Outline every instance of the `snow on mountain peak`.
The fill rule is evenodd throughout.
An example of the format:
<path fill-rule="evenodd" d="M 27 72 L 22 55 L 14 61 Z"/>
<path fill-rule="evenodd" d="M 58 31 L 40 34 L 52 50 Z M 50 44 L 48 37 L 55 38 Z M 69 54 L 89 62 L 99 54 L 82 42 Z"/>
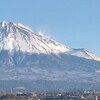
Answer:
<path fill-rule="evenodd" d="M 100 61 L 100 57 L 95 55 L 94 53 L 90 52 L 84 48 L 80 48 L 82 49 L 73 49 L 67 52 L 67 54 L 76 56 L 81 57 L 88 59 L 90 59 Z"/>
<path fill-rule="evenodd" d="M 11 52 L 15 51 L 19 51 L 33 53 L 47 53 L 45 54 L 54 53 L 60 53 L 65 52 L 69 50 L 70 49 L 60 43 L 57 42 L 53 40 L 45 38 L 44 36 L 37 34 L 36 35 L 33 31 L 32 33 L 32 30 L 23 25 L 19 23 L 15 23 L 3 21 L 3 22 L 0 23 L 0 50 L 9 50 Z"/>
<path fill-rule="evenodd" d="M 5 50 L 7 50 L 13 55 L 15 51 L 20 51 L 24 53 L 24 52 L 29 53 L 35 53 L 39 54 L 41 53 L 48 54 L 55 53 L 53 54 L 65 53 L 69 55 L 72 55 L 85 58 L 88 59 L 96 60 L 100 61 L 100 57 L 99 57 L 92 53 L 84 49 L 85 48 L 79 49 L 72 49 L 58 42 L 51 39 L 46 36 L 45 36 L 41 33 L 37 34 L 32 31 L 32 30 L 25 26 L 20 23 L 15 23 L 3 21 L 3 22 L 0 23 L 0 51 Z"/>
<path fill-rule="evenodd" d="M 5 21 L 2 21 L 0 24 L 2 27 L 5 27 L 6 24 L 9 24 Z"/>

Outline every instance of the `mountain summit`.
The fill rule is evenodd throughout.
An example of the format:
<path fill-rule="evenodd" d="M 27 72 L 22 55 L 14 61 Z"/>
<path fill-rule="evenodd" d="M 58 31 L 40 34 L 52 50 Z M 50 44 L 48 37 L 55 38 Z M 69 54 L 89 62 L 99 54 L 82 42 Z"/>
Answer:
<path fill-rule="evenodd" d="M 0 49 L 3 50 L 1 49 L 5 50 L 9 50 L 11 53 L 15 51 L 19 51 L 33 53 L 38 53 L 38 54 L 42 53 L 46 54 L 53 53 L 59 53 L 63 52 L 62 53 L 67 51 L 70 49 L 60 43 L 57 42 L 46 37 L 42 36 L 38 34 L 36 34 L 33 32 L 32 31 L 32 30 L 23 25 L 19 23 L 6 22 L 4 21 L 0 23 Z"/>

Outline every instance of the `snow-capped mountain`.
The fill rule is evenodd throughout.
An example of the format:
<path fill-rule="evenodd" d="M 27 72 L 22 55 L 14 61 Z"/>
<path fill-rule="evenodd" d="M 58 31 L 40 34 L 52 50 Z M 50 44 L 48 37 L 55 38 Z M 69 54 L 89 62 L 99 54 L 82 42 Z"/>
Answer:
<path fill-rule="evenodd" d="M 36 89 L 42 88 L 43 89 L 47 88 L 51 89 L 67 88 L 70 84 L 75 84 L 73 85 L 79 87 L 79 84 L 88 83 L 96 83 L 94 82 L 100 83 L 100 57 L 90 52 L 85 49 L 73 49 L 66 46 L 54 40 L 49 38 L 42 35 L 37 34 L 30 29 L 23 25 L 19 23 L 6 22 L 4 21 L 0 23 L 0 85 L 0 89 L 2 88 L 2 84 L 5 89 L 9 87 L 10 89 L 18 87 L 23 87 L 33 89 L 33 87 L 36 87 Z M 51 86 L 51 87 L 48 86 L 52 85 Z"/>
<path fill-rule="evenodd" d="M 100 62 L 100 57 L 96 56 L 95 54 L 91 53 L 88 51 L 84 49 L 72 49 L 58 42 L 46 37 L 45 36 L 34 33 L 32 30 L 25 26 L 19 23 L 15 23 L 3 21 L 3 22 L 0 23 L 0 51 L 4 50 L 8 50 L 11 54 L 12 56 L 16 50 L 17 51 L 18 51 L 30 53 L 36 53 L 40 54 L 41 53 L 48 54 L 55 53 L 53 54 L 65 53 L 69 55 L 72 55 L 85 58 L 90 59 L 99 60 Z"/>

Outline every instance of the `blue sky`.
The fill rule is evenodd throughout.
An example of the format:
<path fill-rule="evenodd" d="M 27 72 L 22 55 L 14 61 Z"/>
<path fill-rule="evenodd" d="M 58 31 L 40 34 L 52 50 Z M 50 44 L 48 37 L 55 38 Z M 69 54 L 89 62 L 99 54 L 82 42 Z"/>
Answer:
<path fill-rule="evenodd" d="M 19 22 L 27 26 L 36 32 L 41 31 L 45 32 L 45 33 L 54 39 L 70 47 L 75 48 L 85 48 L 99 55 L 100 55 L 100 45 L 99 47 L 100 41 L 100 0 L 0 0 L 0 21 L 4 21 L 2 20 L 14 22 Z"/>

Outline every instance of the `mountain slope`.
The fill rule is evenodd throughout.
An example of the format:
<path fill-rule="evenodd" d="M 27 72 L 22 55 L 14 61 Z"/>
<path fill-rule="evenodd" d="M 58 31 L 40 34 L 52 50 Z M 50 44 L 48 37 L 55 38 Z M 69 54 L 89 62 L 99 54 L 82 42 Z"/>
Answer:
<path fill-rule="evenodd" d="M 100 57 L 99 57 L 92 53 L 84 49 L 74 49 L 67 47 L 64 45 L 51 39 L 32 32 L 32 30 L 23 25 L 19 23 L 6 22 L 4 21 L 0 23 L 0 81 L 7 82 L 5 81 L 10 81 L 14 83 L 13 86 L 15 87 L 17 86 L 16 81 L 20 84 L 24 83 L 21 81 L 25 81 L 26 86 L 34 86 L 33 82 L 42 82 L 41 85 L 45 88 L 44 82 L 47 81 L 47 85 L 53 82 L 55 87 L 58 89 L 57 86 L 57 81 L 61 84 L 65 83 L 74 84 L 86 83 L 86 84 L 90 83 L 92 84 L 97 82 L 98 84 L 100 81 Z M 60 86 L 63 88 L 68 88 L 63 86 L 65 86 L 65 85 Z M 37 85 L 39 83 L 36 83 L 37 89 L 39 85 Z"/>
<path fill-rule="evenodd" d="M 70 49 L 67 53 L 68 55 L 72 55 L 85 58 L 88 59 L 90 59 L 100 61 L 100 57 L 95 55 L 95 54 L 83 48 L 81 49 Z"/>
<path fill-rule="evenodd" d="M 35 53 L 46 53 L 44 54 L 54 53 L 65 52 L 69 50 L 70 49 L 61 44 L 55 41 L 50 39 L 34 33 L 29 29 L 23 25 L 19 23 L 3 22 L 1 22 L 0 25 L 0 49 L 3 50 L 1 49 L 6 50 L 8 50 L 13 53 L 15 50 L 18 51 L 26 52 Z"/>

